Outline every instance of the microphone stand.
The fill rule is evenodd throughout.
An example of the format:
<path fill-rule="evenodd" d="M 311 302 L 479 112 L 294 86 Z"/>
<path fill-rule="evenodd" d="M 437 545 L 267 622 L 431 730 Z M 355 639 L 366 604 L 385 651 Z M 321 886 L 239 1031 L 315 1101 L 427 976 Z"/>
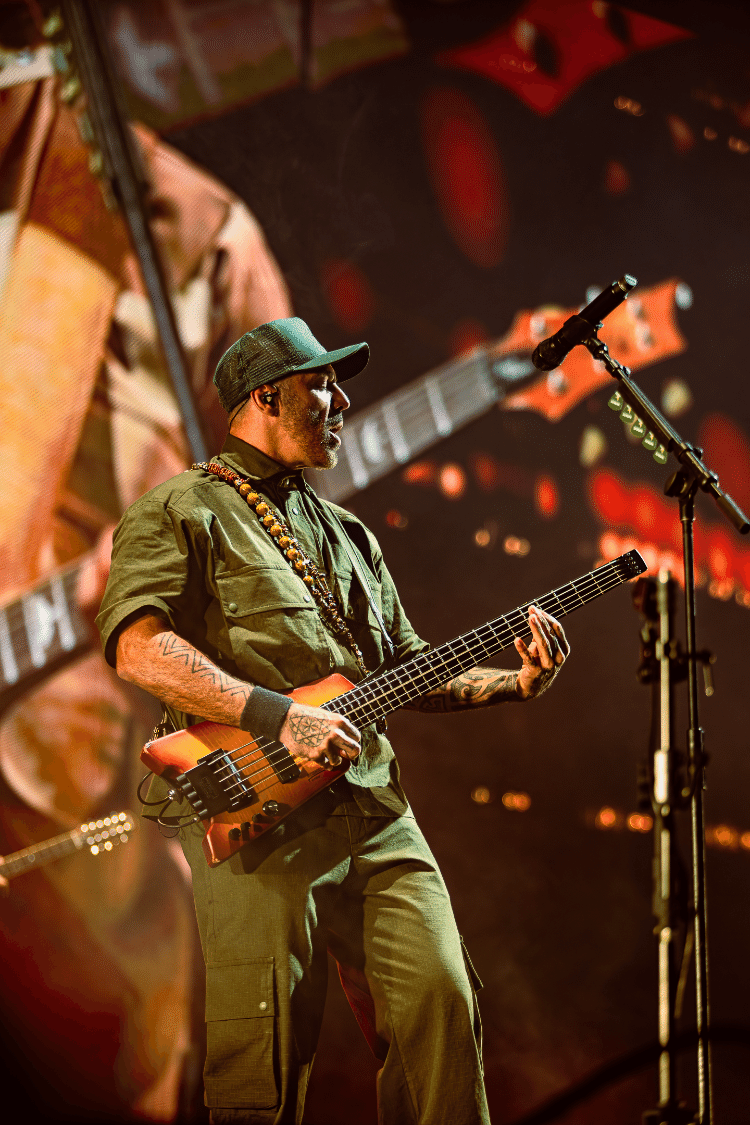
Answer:
<path fill-rule="evenodd" d="M 662 744 L 654 779 L 655 830 L 664 834 L 658 846 L 659 870 L 654 874 L 660 881 L 654 897 L 661 907 L 656 916 L 659 941 L 659 1108 L 644 1114 L 644 1125 L 679 1125 L 692 1120 L 698 1125 L 713 1125 L 711 1060 L 709 1038 L 709 973 L 705 865 L 705 820 L 703 796 L 707 758 L 698 713 L 697 661 L 704 656 L 696 651 L 696 618 L 694 556 L 694 502 L 698 488 L 710 494 L 725 517 L 742 535 L 750 531 L 750 521 L 719 484 L 718 476 L 702 462 L 702 451 L 681 437 L 631 378 L 629 369 L 613 358 L 597 333 L 598 323 L 581 343 L 620 385 L 609 402 L 659 464 L 666 464 L 670 452 L 679 464 L 666 483 L 664 493 L 678 500 L 682 530 L 685 595 L 686 649 L 688 691 L 687 778 L 679 793 L 670 773 L 674 771 L 674 756 L 669 745 Z M 692 873 L 696 1007 L 698 1114 L 692 1119 L 678 1100 L 674 1088 L 675 1065 L 674 1032 L 676 988 L 674 947 L 675 929 L 671 903 L 674 880 L 672 826 L 672 810 L 689 802 L 691 811 Z"/>

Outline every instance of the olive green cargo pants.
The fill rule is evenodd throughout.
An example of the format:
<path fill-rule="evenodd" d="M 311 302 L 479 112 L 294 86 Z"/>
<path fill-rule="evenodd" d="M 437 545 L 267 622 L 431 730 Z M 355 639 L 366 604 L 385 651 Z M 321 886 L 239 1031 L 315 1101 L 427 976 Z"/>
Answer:
<path fill-rule="evenodd" d="M 479 1019 L 471 964 L 465 960 L 445 885 L 413 815 L 380 818 L 342 815 L 338 787 L 317 796 L 273 834 L 267 834 L 215 869 L 208 868 L 200 846 L 201 826 L 182 831 L 183 846 L 192 869 L 195 902 L 207 973 L 206 1017 L 207 1021 L 206 1101 L 215 1125 L 300 1125 L 322 1019 L 327 984 L 328 948 L 337 960 L 348 999 L 373 1052 L 382 1063 L 377 1082 L 380 1125 L 483 1125 L 489 1121 L 482 1078 Z"/>

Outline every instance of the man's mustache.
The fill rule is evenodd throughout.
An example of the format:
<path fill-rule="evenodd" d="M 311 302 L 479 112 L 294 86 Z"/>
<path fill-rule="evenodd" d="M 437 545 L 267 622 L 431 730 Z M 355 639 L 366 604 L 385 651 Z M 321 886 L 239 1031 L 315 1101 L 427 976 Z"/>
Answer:
<path fill-rule="evenodd" d="M 329 417 L 326 423 L 326 428 L 332 428 L 338 425 L 343 425 L 343 412 L 339 412 L 338 414 Z"/>

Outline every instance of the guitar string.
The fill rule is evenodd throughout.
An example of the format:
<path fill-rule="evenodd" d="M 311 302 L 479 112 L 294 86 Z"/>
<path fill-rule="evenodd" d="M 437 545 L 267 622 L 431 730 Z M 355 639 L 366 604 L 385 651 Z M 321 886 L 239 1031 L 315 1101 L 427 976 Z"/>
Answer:
<path fill-rule="evenodd" d="M 393 695 L 396 689 L 402 689 L 411 684 L 415 686 L 422 681 L 418 695 L 424 694 L 425 681 L 428 675 L 440 683 L 443 672 L 436 672 L 440 665 L 446 671 L 450 672 L 448 660 L 454 663 L 462 658 L 455 649 L 460 644 L 469 654 L 475 662 L 492 654 L 478 635 L 483 631 L 488 631 L 486 626 L 475 631 L 477 641 L 484 651 L 474 654 L 465 638 L 473 634 L 467 634 L 454 640 L 445 646 L 447 657 L 435 662 L 436 650 L 424 655 L 421 659 L 430 666 L 424 671 L 417 666 L 416 670 L 418 675 L 410 680 L 404 680 L 405 672 L 421 658 L 416 658 L 403 667 L 377 678 L 386 682 L 379 695 L 373 695 L 373 687 L 366 687 L 366 682 L 356 686 L 349 694 L 353 695 L 356 691 L 367 696 L 361 701 L 364 706 L 370 708 L 389 695 Z M 252 747 L 247 754 L 239 758 L 235 756 L 230 758 L 232 765 L 227 765 L 216 772 L 217 779 L 222 780 L 221 774 L 224 770 L 230 775 L 234 772 L 231 766 L 235 766 L 244 758 L 257 756 L 258 751 L 276 745 L 275 741 L 269 741 L 262 745 L 256 744 L 255 739 Z M 521 629 L 509 630 L 506 627 L 505 632 L 509 632 L 514 636 L 520 633 L 525 636 L 530 636 L 525 617 L 519 611 L 515 611 L 506 617 L 497 619 L 507 626 L 508 619 L 516 615 L 522 623 Z M 544 599 L 538 599 L 539 603 L 543 601 L 550 601 L 553 597 L 559 614 L 560 610 L 557 606 L 561 606 L 563 613 L 567 612 L 567 607 L 563 605 L 559 593 L 555 591 L 554 595 L 546 595 Z M 500 642 L 501 632 L 497 629 L 490 631 L 490 639 L 493 646 L 493 651 L 498 651 L 497 646 Z M 329 710 L 334 710 L 341 706 L 335 699 L 322 705 Z M 352 713 L 362 708 L 350 704 L 345 708 Z M 243 747 L 236 748 L 232 753 L 236 755 L 239 750 L 244 749 L 250 745 L 246 743 Z M 248 780 L 256 775 L 248 775 L 245 769 L 243 773 Z M 280 746 L 281 756 L 289 751 Z M 598 584 L 595 596 L 603 591 Z M 236 781 L 235 786 L 241 785 L 241 781 Z M 579 604 L 583 601 L 577 596 Z M 504 643 L 500 647 L 507 647 Z M 339 701 L 343 697 L 337 697 Z"/>
<path fill-rule="evenodd" d="M 373 705 L 382 703 L 383 698 L 393 694 L 396 689 L 403 689 L 411 685 L 416 687 L 418 679 L 425 681 L 428 675 L 438 683 L 444 681 L 442 677 L 445 671 L 452 672 L 447 660 L 443 659 L 439 662 L 443 667 L 438 674 L 436 670 L 439 666 L 433 661 L 437 651 L 433 650 L 431 653 L 422 655 L 409 662 L 401 668 L 385 674 L 381 679 L 391 681 L 395 678 L 395 685 L 390 684 L 378 695 L 372 695 L 373 688 L 369 687 L 369 695 L 359 704 L 341 706 L 342 697 L 329 701 L 322 706 L 329 710 L 341 710 L 342 715 L 348 712 L 354 715 L 363 708 L 372 709 Z M 461 644 L 474 661 L 488 657 L 498 650 L 497 646 L 502 635 L 498 629 L 490 629 L 490 642 L 493 647 L 493 651 L 488 651 L 478 634 L 487 632 L 489 626 L 484 626 L 474 632 L 455 639 L 444 647 L 449 653 L 449 658 L 452 664 L 463 658 L 455 650 L 455 646 Z M 410 666 L 421 660 L 429 664 L 429 669 L 422 671 L 418 669 L 419 677 L 404 681 L 404 674 Z M 569 612 L 569 607 L 562 604 L 559 591 L 555 591 L 538 600 L 540 605 L 544 600 L 550 602 L 553 598 L 562 608 L 562 614 Z M 466 643 L 466 637 L 476 636 L 484 652 L 478 653 L 472 651 L 472 646 Z M 595 597 L 616 585 L 620 585 L 620 579 L 616 579 L 613 584 L 602 588 L 597 582 L 597 589 L 588 599 Z M 515 610 L 505 618 L 496 619 L 507 624 L 508 618 L 519 617 L 524 624 L 526 619 L 522 615 L 520 610 Z M 344 695 L 364 694 L 367 684 L 362 683 Z M 255 754 L 260 750 L 277 744 L 270 741 L 261 746 L 256 744 L 250 753 Z M 576 590 L 572 590 L 573 594 L 577 597 L 579 604 L 586 604 Z M 518 629 L 511 630 L 504 630 L 512 637 L 520 634 Z M 415 697 L 424 694 L 425 686 L 423 681 Z M 282 756 L 288 753 L 285 747 L 279 747 Z M 531 636 L 530 632 L 526 626 L 522 635 Z M 236 766 L 241 759 L 233 758 L 231 763 Z M 235 772 L 228 766 L 223 768 L 230 773 Z M 217 777 L 219 777 L 222 771 L 218 770 Z M 241 785 L 241 781 L 234 784 Z M 506 647 L 505 643 L 500 647 Z M 556 612 L 560 613 L 559 607 Z M 577 580 L 578 584 L 582 580 Z M 591 578 L 590 574 L 587 579 Z"/>
<path fill-rule="evenodd" d="M 409 458 L 434 443 L 435 435 L 441 436 L 442 431 L 433 415 L 431 402 L 426 388 L 415 388 L 392 405 L 397 409 L 397 422 L 401 438 L 408 451 Z M 393 440 L 387 418 L 381 405 L 364 413 L 366 417 L 351 420 L 349 424 L 351 437 L 358 438 L 361 446 L 363 433 L 375 426 L 377 443 L 381 450 L 385 440 L 393 448 Z M 452 394 L 441 385 L 442 381 L 438 375 L 437 381 L 446 415 L 451 423 L 451 431 L 485 411 L 488 403 L 496 402 L 497 394 L 488 400 L 471 398 L 466 392 L 465 384 L 459 405 L 479 401 L 480 410 L 460 411 L 451 406 Z M 424 419 L 428 415 L 432 421 L 428 429 L 424 425 Z M 382 464 L 377 464 L 374 471 L 386 471 Z M 422 423 L 416 427 L 418 432 L 414 432 L 414 421 Z M 400 463 L 394 453 L 392 460 L 395 464 Z M 484 387 L 484 380 L 477 380 Z"/>
<path fill-rule="evenodd" d="M 450 656 L 436 664 L 434 658 L 439 649 L 421 655 L 400 668 L 383 675 L 382 680 L 395 680 L 395 684 L 390 684 L 378 695 L 372 695 L 373 688 L 369 687 L 370 696 L 359 703 L 342 705 L 342 699 L 365 692 L 366 682 L 357 686 L 343 696 L 327 702 L 323 707 L 329 710 L 339 710 L 348 716 L 367 720 L 367 712 L 377 703 L 382 712 L 382 699 L 396 694 L 397 689 L 416 688 L 419 679 L 423 682 L 411 698 L 417 698 L 425 693 L 425 681 L 429 678 L 436 683 L 444 682 L 443 675 L 446 670 L 451 675 L 448 659 L 454 663 L 465 658 L 455 651 L 455 646 L 461 644 L 474 662 L 488 657 L 508 645 L 500 640 L 503 634 L 496 626 L 497 621 L 506 624 L 505 632 L 510 639 L 519 634 L 519 629 L 507 629 L 508 619 L 517 618 L 525 623 L 526 619 L 520 607 L 507 615 L 441 646 Z M 571 595 L 580 606 L 622 583 L 625 579 L 617 574 L 615 565 L 619 560 L 566 585 L 529 604 L 538 604 L 544 608 L 543 603 L 547 602 L 561 617 L 577 606 L 571 602 Z M 234 773 L 234 769 L 243 758 L 253 756 L 274 745 L 278 747 L 276 755 L 267 754 L 267 760 L 278 777 L 294 768 L 298 768 L 294 760 L 280 770 L 275 769 L 274 758 L 291 757 L 285 747 L 275 742 L 255 745 L 253 750 L 239 758 L 230 758 L 232 765 L 223 767 L 230 775 Z M 245 782 L 252 780 L 267 769 L 265 765 L 258 761 L 261 768 L 253 774 L 248 774 L 246 767 L 241 770 L 242 778 L 225 788 L 225 793 L 235 788 L 242 788 Z M 404 680 L 405 673 L 420 661 L 428 663 L 429 669 L 419 671 L 418 676 Z M 485 652 L 481 653 L 473 651 L 466 637 L 475 639 Z M 492 647 L 489 651 L 479 635 L 488 635 Z M 581 597 L 578 587 L 582 587 L 586 583 L 586 598 Z M 528 637 L 532 635 L 526 625 L 521 635 Z M 594 575 L 602 579 L 605 584 L 598 582 Z M 219 778 L 223 770 L 218 770 L 215 775 Z M 561 592 L 569 604 L 564 603 Z M 365 710 L 361 717 L 356 713 Z M 604 571 L 616 571 L 604 575 Z M 552 605 L 553 600 L 561 608 Z M 442 664 L 439 674 L 436 669 Z M 595 588 L 591 591 L 592 582 Z"/>
<path fill-rule="evenodd" d="M 261 777 L 253 783 L 253 788 L 259 796 L 261 794 L 267 789 L 276 784 L 277 780 L 283 783 L 283 775 L 294 769 L 298 768 L 295 762 L 291 761 L 287 766 L 279 770 L 272 769 L 270 774 L 261 767 L 255 774 L 249 775 L 250 779 L 266 772 L 266 777 Z M 613 582 L 611 584 L 599 589 L 589 597 L 589 601 L 596 597 L 621 584 L 622 579 L 618 578 Z M 340 701 L 337 706 L 337 700 L 333 699 L 323 706 L 332 709 L 340 709 L 342 714 L 345 714 L 345 709 L 340 706 Z M 236 782 L 232 785 L 226 786 L 224 790 L 226 794 L 233 788 L 241 787 L 242 783 L 240 782 Z M 548 600 L 551 595 L 550 595 L 545 599 L 537 599 L 537 601 L 531 604 L 537 604 L 542 605 L 544 600 Z M 321 788 L 330 783 L 328 779 L 325 780 L 321 779 Z M 525 637 L 532 636 L 531 632 L 527 628 L 524 632 Z M 519 611 L 514 611 L 513 614 L 509 614 L 508 616 L 519 616 Z M 374 701 L 367 700 L 366 703 L 369 708 Z M 569 609 L 564 608 L 561 616 L 569 612 Z M 415 686 L 416 681 L 413 679 L 407 682 Z M 425 693 L 420 690 L 415 697 L 418 697 Z M 455 642 L 450 642 L 450 646 L 454 644 L 462 638 L 457 638 Z M 579 598 L 579 604 L 586 604 L 588 603 L 581 601 Z M 434 656 L 434 652 L 431 654 L 425 654 L 425 656 L 432 655 Z M 317 767 L 322 771 L 325 767 Z M 359 689 L 355 688 L 352 692 L 353 693 Z M 245 775 L 245 769 L 241 772 Z M 517 632 L 511 635 L 518 635 Z M 423 674 L 422 678 L 424 679 L 425 675 Z M 558 594 L 556 590 L 554 594 Z M 445 660 L 441 663 L 445 664 Z M 327 773 L 331 771 L 324 771 Z"/>

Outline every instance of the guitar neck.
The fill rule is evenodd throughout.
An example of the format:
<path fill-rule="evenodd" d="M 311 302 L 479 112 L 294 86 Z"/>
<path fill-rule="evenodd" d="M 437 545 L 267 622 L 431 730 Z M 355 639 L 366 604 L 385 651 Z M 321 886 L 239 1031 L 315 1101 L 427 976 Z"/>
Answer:
<path fill-rule="evenodd" d="M 0 608 L 0 712 L 21 694 L 56 668 L 87 651 L 92 643 L 90 629 L 78 607 L 76 592 L 80 571 L 84 560 L 79 560 L 75 565 L 57 573 L 20 598 Z"/>
<path fill-rule="evenodd" d="M 529 638 L 528 608 L 533 603 L 560 619 L 646 570 L 646 566 L 637 551 L 631 551 L 585 575 L 519 607 L 514 610 L 376 677 L 367 679 L 345 694 L 324 704 L 325 708 L 343 714 L 360 727 L 372 723 L 490 658 L 511 645 L 515 637 Z"/>
<path fill-rule="evenodd" d="M 118 812 L 96 821 L 82 825 L 77 828 L 3 857 L 0 862 L 0 875 L 6 878 L 12 878 L 83 849 L 87 849 L 95 855 L 111 850 L 115 845 L 128 842 L 128 833 L 132 831 L 133 821 L 130 812 Z"/>
<path fill-rule="evenodd" d="M 491 345 L 477 349 L 466 357 L 446 364 L 415 380 L 368 408 L 347 419 L 341 435 L 342 441 L 337 467 L 313 474 L 311 480 L 317 492 L 326 499 L 339 502 L 356 493 L 492 408 L 503 396 L 505 384 L 517 386 L 529 377 L 539 375 L 528 358 L 496 355 Z"/>
<path fill-rule="evenodd" d="M 0 865 L 0 873 L 6 878 L 11 878 L 56 859 L 61 858 L 81 849 L 85 846 L 85 841 L 80 829 L 76 829 L 70 832 L 54 837 L 42 843 L 34 845 L 5 857 Z"/>

